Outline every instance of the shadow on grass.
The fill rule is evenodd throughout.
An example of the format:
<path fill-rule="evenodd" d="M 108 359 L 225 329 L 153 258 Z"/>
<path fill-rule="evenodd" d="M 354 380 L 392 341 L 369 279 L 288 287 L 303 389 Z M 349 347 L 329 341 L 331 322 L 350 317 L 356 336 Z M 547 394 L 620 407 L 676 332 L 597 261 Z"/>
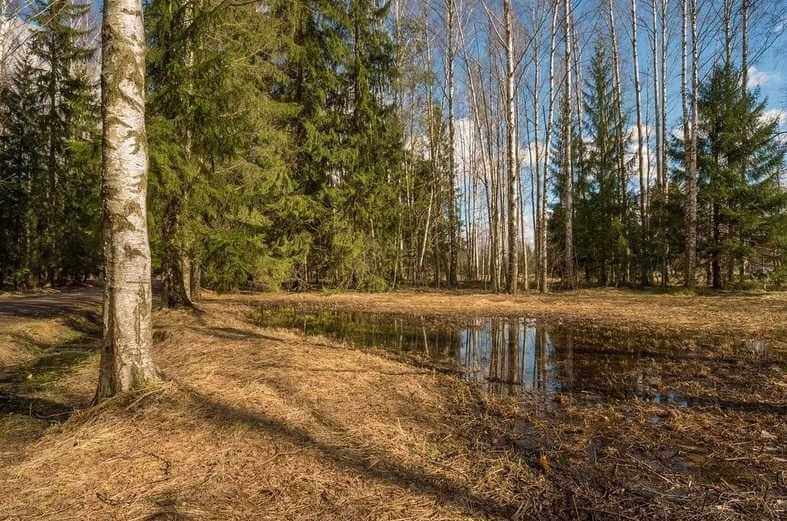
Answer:
<path fill-rule="evenodd" d="M 20 414 L 56 422 L 64 421 L 77 409 L 77 404 L 62 403 L 36 395 L 43 390 L 69 373 L 77 366 L 100 350 L 100 332 L 99 317 L 93 311 L 77 317 L 66 318 L 66 324 L 80 334 L 75 338 L 55 345 L 38 342 L 27 335 L 19 334 L 10 335 L 11 341 L 17 343 L 34 347 L 39 355 L 30 361 L 0 370 L 0 414 Z"/>
<path fill-rule="evenodd" d="M 371 481 L 413 489 L 424 495 L 430 496 L 440 503 L 449 504 L 462 510 L 469 515 L 481 514 L 507 518 L 516 512 L 518 505 L 503 503 L 475 493 L 469 484 L 459 483 L 443 476 L 395 463 L 389 454 L 373 454 L 359 447 L 345 446 L 318 439 L 308 431 L 242 408 L 227 404 L 205 395 L 192 388 L 184 387 L 195 404 L 194 410 L 205 420 L 225 427 L 229 425 L 243 425 L 268 438 L 275 438 L 319 453 L 321 459 L 358 474 Z"/>

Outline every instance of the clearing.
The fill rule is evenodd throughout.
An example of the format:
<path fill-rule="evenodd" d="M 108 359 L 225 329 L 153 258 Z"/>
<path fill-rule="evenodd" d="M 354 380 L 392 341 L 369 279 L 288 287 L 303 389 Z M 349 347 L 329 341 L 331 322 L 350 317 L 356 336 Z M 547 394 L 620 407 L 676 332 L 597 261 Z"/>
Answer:
<path fill-rule="evenodd" d="M 197 312 L 157 311 L 155 359 L 166 379 L 157 387 L 89 409 L 97 375 L 100 291 L 84 291 L 35 297 L 0 297 L 0 519 L 217 519 L 413 519 L 783 519 L 787 511 L 787 376 L 784 352 L 787 303 L 786 294 L 693 296 L 601 291 L 510 298 L 483 293 L 401 292 L 386 294 L 208 294 Z M 541 347 L 542 372 L 572 370 L 572 376 L 593 385 L 557 386 L 547 393 L 518 386 L 502 392 L 457 377 L 460 368 L 412 353 L 406 355 L 374 344 L 360 348 L 328 327 L 305 335 L 260 311 L 280 309 L 329 311 L 326 320 L 347 321 L 347 315 L 376 318 L 376 329 L 389 316 L 404 339 L 403 317 L 430 316 L 428 323 L 452 324 L 480 317 L 525 317 L 538 320 L 522 324 L 523 338 L 551 334 L 553 355 Z M 651 399 L 653 394 L 603 393 L 635 380 L 647 390 L 674 390 L 692 400 Z M 582 365 L 593 357 L 606 361 L 624 357 L 627 363 Z"/>

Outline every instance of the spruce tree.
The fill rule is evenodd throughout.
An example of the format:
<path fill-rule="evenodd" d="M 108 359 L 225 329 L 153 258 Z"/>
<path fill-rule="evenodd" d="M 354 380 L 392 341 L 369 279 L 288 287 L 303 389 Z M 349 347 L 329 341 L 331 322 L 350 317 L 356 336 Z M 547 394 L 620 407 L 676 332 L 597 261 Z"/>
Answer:
<path fill-rule="evenodd" d="M 35 88 L 35 70 L 28 58 L 17 64 L 10 80 L 4 85 L 0 94 L 0 241 L 0 285 L 9 284 L 16 288 L 29 286 L 38 282 L 31 274 L 37 263 L 35 232 L 39 215 L 33 209 L 42 194 L 40 182 L 43 177 L 43 162 L 42 149 L 38 146 L 41 142 L 37 118 L 42 112 L 41 100 Z"/>
<path fill-rule="evenodd" d="M 294 196 L 289 165 L 290 144 L 285 122 L 296 113 L 292 105 L 272 99 L 272 94 L 283 77 L 279 70 L 286 37 L 276 2 L 266 11 L 251 5 L 237 7 L 220 4 L 174 0 L 157 0 L 147 5 L 148 43 L 148 123 L 151 153 L 151 222 L 155 269 L 164 281 L 164 305 L 175 306 L 189 304 L 202 279 L 215 289 L 230 289 L 255 284 L 265 287 L 278 287 L 292 272 L 293 259 L 303 257 L 301 229 L 294 227 L 305 204 Z"/>
<path fill-rule="evenodd" d="M 88 67 L 95 50 L 85 45 L 91 29 L 84 24 L 91 4 L 64 0 L 49 2 L 39 0 L 30 46 L 31 63 L 35 63 L 35 89 L 41 101 L 41 111 L 36 119 L 39 133 L 39 144 L 43 149 L 43 179 L 39 179 L 42 190 L 36 234 L 39 245 L 40 262 L 38 275 L 53 284 L 68 279 L 81 278 L 97 272 L 99 259 L 98 236 L 98 188 L 99 184 L 97 135 L 98 123 L 95 85 L 90 81 Z"/>

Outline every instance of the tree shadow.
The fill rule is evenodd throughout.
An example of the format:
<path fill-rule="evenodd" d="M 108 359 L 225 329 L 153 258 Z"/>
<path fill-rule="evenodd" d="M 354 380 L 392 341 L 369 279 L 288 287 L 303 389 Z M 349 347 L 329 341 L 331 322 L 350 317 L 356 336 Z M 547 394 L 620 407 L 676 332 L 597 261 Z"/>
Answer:
<path fill-rule="evenodd" d="M 0 415 L 11 414 L 18 414 L 59 423 L 67 420 L 79 407 L 46 399 L 27 396 L 19 394 L 5 394 L 0 391 Z"/>
<path fill-rule="evenodd" d="M 447 503 L 459 508 L 469 515 L 477 515 L 481 514 L 507 518 L 516 512 L 518 505 L 502 503 L 475 493 L 468 484 L 462 484 L 442 476 L 404 466 L 394 462 L 390 454 L 374 454 L 364 449 L 330 443 L 319 439 L 304 429 L 286 424 L 258 413 L 227 404 L 205 395 L 192 388 L 184 387 L 195 404 L 194 411 L 199 413 L 205 420 L 223 427 L 234 424 L 243 425 L 261 433 L 265 436 L 277 438 L 285 442 L 289 442 L 304 448 L 318 451 L 321 457 L 345 469 L 361 474 L 367 479 L 404 488 L 413 488 L 422 494 L 430 496 L 442 503 Z"/>
<path fill-rule="evenodd" d="M 76 291 L 65 291 L 52 294 L 15 296 L 0 299 L 0 319 L 9 318 L 56 318 L 71 316 L 83 317 L 89 320 L 96 316 L 96 310 L 102 303 L 102 292 L 100 288 L 89 288 Z"/>

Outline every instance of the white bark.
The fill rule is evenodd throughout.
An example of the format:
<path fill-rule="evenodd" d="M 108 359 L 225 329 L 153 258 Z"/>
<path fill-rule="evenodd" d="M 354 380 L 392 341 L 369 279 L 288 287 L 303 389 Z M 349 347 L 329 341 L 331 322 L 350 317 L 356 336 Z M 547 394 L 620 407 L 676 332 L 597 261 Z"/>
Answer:
<path fill-rule="evenodd" d="M 636 12 L 636 0 L 631 0 L 631 18 L 632 40 L 633 66 L 637 130 L 637 158 L 640 189 L 640 215 L 643 227 L 645 227 L 646 221 L 646 208 L 647 186 L 644 169 L 644 141 L 642 121 L 641 92 L 637 43 L 637 30 L 638 20 Z"/>
<path fill-rule="evenodd" d="M 147 173 L 148 165 L 145 125 L 145 46 L 141 0 L 107 0 L 104 5 L 102 51 L 103 161 L 103 213 L 105 268 L 106 285 L 104 295 L 104 339 L 97 396 L 99 400 L 144 386 L 158 378 L 151 356 L 152 336 L 151 307 L 151 265 L 146 214 Z"/>
<path fill-rule="evenodd" d="M 573 160 L 572 153 L 572 111 L 571 107 L 572 99 L 572 60 L 571 56 L 572 48 L 571 28 L 570 24 L 571 12 L 569 0 L 564 0 L 564 22 L 565 46 L 565 58 L 564 62 L 565 72 L 565 105 L 567 127 L 565 136 L 564 165 L 564 188 L 563 201 L 565 217 L 565 249 L 564 253 L 565 271 L 565 277 L 564 284 L 570 288 L 575 288 L 573 240 L 573 179 L 572 164 Z"/>
<path fill-rule="evenodd" d="M 548 259 L 546 213 L 547 176 L 550 160 L 554 114 L 555 84 L 554 65 L 556 49 L 557 22 L 559 1 L 554 0 L 553 7 L 550 38 L 549 73 L 548 108 L 545 135 L 545 154 L 543 165 L 541 200 L 540 209 L 541 213 L 540 218 L 542 225 L 539 231 L 540 235 L 541 269 L 540 273 L 541 279 L 541 292 L 548 291 L 547 273 L 548 269 Z"/>
<path fill-rule="evenodd" d="M 518 167 L 516 156 L 517 139 L 515 81 L 515 60 L 513 46 L 513 25 L 511 7 L 511 0 L 503 0 L 505 24 L 506 84 L 505 82 L 507 138 L 507 161 L 508 173 L 507 177 L 508 201 L 508 292 L 514 296 L 518 291 L 518 255 L 517 240 L 518 230 L 517 213 L 519 204 L 517 187 Z"/>

